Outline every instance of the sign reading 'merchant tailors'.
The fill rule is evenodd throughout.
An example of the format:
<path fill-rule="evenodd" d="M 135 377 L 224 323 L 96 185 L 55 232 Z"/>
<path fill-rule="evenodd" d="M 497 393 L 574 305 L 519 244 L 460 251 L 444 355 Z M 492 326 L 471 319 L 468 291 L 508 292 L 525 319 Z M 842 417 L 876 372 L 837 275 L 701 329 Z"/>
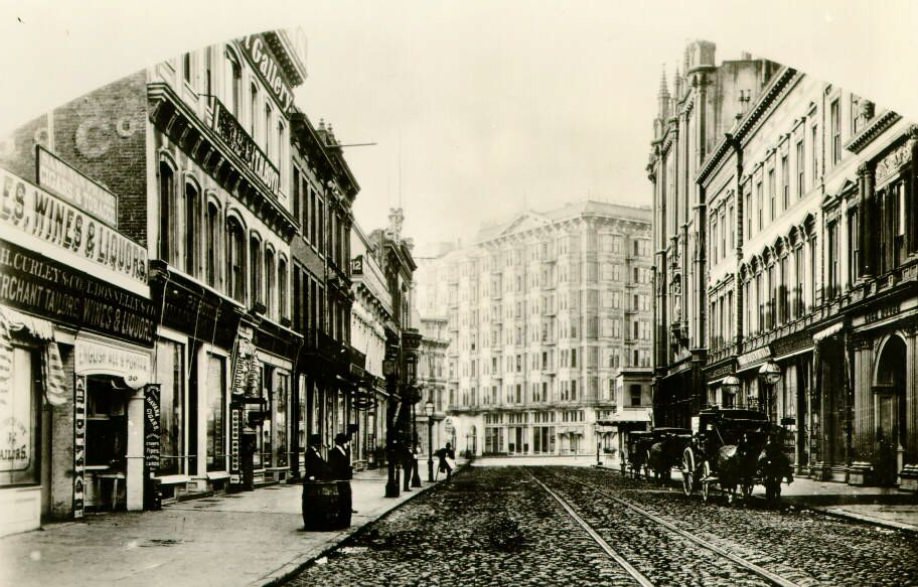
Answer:
<path fill-rule="evenodd" d="M 28 182 L 0 167 L 0 231 L 5 239 L 31 250 L 41 253 L 103 280 L 148 297 L 150 292 L 147 280 L 147 253 L 145 248 L 129 239 L 99 220 L 43 189 Z"/>

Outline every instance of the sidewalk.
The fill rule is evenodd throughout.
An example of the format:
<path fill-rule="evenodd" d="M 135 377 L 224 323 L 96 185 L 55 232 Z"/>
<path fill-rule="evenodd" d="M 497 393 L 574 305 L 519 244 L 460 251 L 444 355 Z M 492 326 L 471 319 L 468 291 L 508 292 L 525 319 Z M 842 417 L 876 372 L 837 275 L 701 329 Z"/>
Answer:
<path fill-rule="evenodd" d="M 116 583 L 141 586 L 184 585 L 261 586 L 279 580 L 336 545 L 364 526 L 434 486 L 424 481 L 421 488 L 401 493 L 398 498 L 385 498 L 386 469 L 359 472 L 352 481 L 355 514 L 350 529 L 330 532 L 306 532 L 302 530 L 301 503 L 302 485 L 274 485 L 247 492 L 210 497 L 171 504 L 156 512 L 89 514 L 85 521 L 50 524 L 39 530 L 0 538 L 0 585 L 64 585 L 78 587 L 94 587 Z"/>
<path fill-rule="evenodd" d="M 854 486 L 839 482 L 825 481 L 817 481 L 806 478 L 796 477 L 790 485 L 781 483 L 781 499 L 782 503 L 798 507 L 805 507 L 835 516 L 902 530 L 918 533 L 918 495 L 899 491 L 894 487 Z M 682 479 L 680 472 L 675 467 L 672 471 L 672 484 L 681 487 Z M 765 490 L 763 486 L 758 485 L 753 489 L 753 496 L 765 499 Z M 618 469 L 609 467 L 608 470 L 618 473 Z"/>

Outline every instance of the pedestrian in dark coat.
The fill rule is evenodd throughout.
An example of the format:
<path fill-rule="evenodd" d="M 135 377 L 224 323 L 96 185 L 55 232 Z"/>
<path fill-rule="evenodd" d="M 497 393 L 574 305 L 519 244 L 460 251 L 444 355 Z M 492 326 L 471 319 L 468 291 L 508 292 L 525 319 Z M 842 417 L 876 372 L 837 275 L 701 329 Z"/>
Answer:
<path fill-rule="evenodd" d="M 451 443 L 447 442 L 444 448 L 439 449 L 434 453 L 438 458 L 438 472 L 444 472 L 449 480 L 451 477 L 451 473 L 455 464 L 455 454 L 452 448 Z"/>
<path fill-rule="evenodd" d="M 337 482 L 339 499 L 339 523 L 344 527 L 349 527 L 351 523 L 351 513 L 357 513 L 353 509 L 352 492 L 350 481 L 353 477 L 350 459 L 349 442 L 348 436 L 342 432 L 335 436 L 335 446 L 329 453 L 329 465 L 331 477 Z"/>
<path fill-rule="evenodd" d="M 310 437 L 309 446 L 307 449 L 305 459 L 305 473 L 304 482 L 329 480 L 329 468 L 320 451 L 321 445 L 321 436 L 313 433 Z"/>

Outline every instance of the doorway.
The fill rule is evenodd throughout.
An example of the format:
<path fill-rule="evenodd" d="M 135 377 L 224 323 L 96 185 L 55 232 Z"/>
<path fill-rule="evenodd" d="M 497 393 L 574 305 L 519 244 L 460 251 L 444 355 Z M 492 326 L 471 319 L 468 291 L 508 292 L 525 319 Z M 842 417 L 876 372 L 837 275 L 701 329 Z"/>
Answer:
<path fill-rule="evenodd" d="M 874 466 L 877 476 L 877 482 L 882 485 L 895 485 L 901 466 L 902 456 L 906 447 L 907 427 L 906 395 L 905 390 L 907 355 L 905 342 L 899 336 L 892 336 L 883 344 L 877 363 L 874 391 L 875 401 L 875 451 Z"/>

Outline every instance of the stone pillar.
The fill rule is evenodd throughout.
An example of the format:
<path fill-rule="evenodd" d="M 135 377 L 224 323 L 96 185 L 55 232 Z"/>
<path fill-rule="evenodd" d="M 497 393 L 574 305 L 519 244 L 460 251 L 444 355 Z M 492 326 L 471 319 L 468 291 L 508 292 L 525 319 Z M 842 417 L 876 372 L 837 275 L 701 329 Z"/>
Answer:
<path fill-rule="evenodd" d="M 131 511 L 142 511 L 144 504 L 144 484 L 145 480 L 144 457 L 144 391 L 142 387 L 140 390 L 133 390 L 127 403 L 127 416 L 128 420 L 126 462 L 126 510 Z"/>
<path fill-rule="evenodd" d="M 907 358 L 906 373 L 906 400 L 907 424 L 905 454 L 905 465 L 900 474 L 899 485 L 900 489 L 914 492 L 918 491 L 918 323 L 913 323 L 906 331 L 907 335 L 906 344 L 907 348 L 906 353 Z"/>
<path fill-rule="evenodd" d="M 852 342 L 854 358 L 854 380 L 852 384 L 854 388 L 853 454 L 848 473 L 848 483 L 854 485 L 863 485 L 871 482 L 874 438 L 873 424 L 874 420 L 874 407 L 872 387 L 872 376 L 873 356 L 870 338 L 856 339 Z"/>

